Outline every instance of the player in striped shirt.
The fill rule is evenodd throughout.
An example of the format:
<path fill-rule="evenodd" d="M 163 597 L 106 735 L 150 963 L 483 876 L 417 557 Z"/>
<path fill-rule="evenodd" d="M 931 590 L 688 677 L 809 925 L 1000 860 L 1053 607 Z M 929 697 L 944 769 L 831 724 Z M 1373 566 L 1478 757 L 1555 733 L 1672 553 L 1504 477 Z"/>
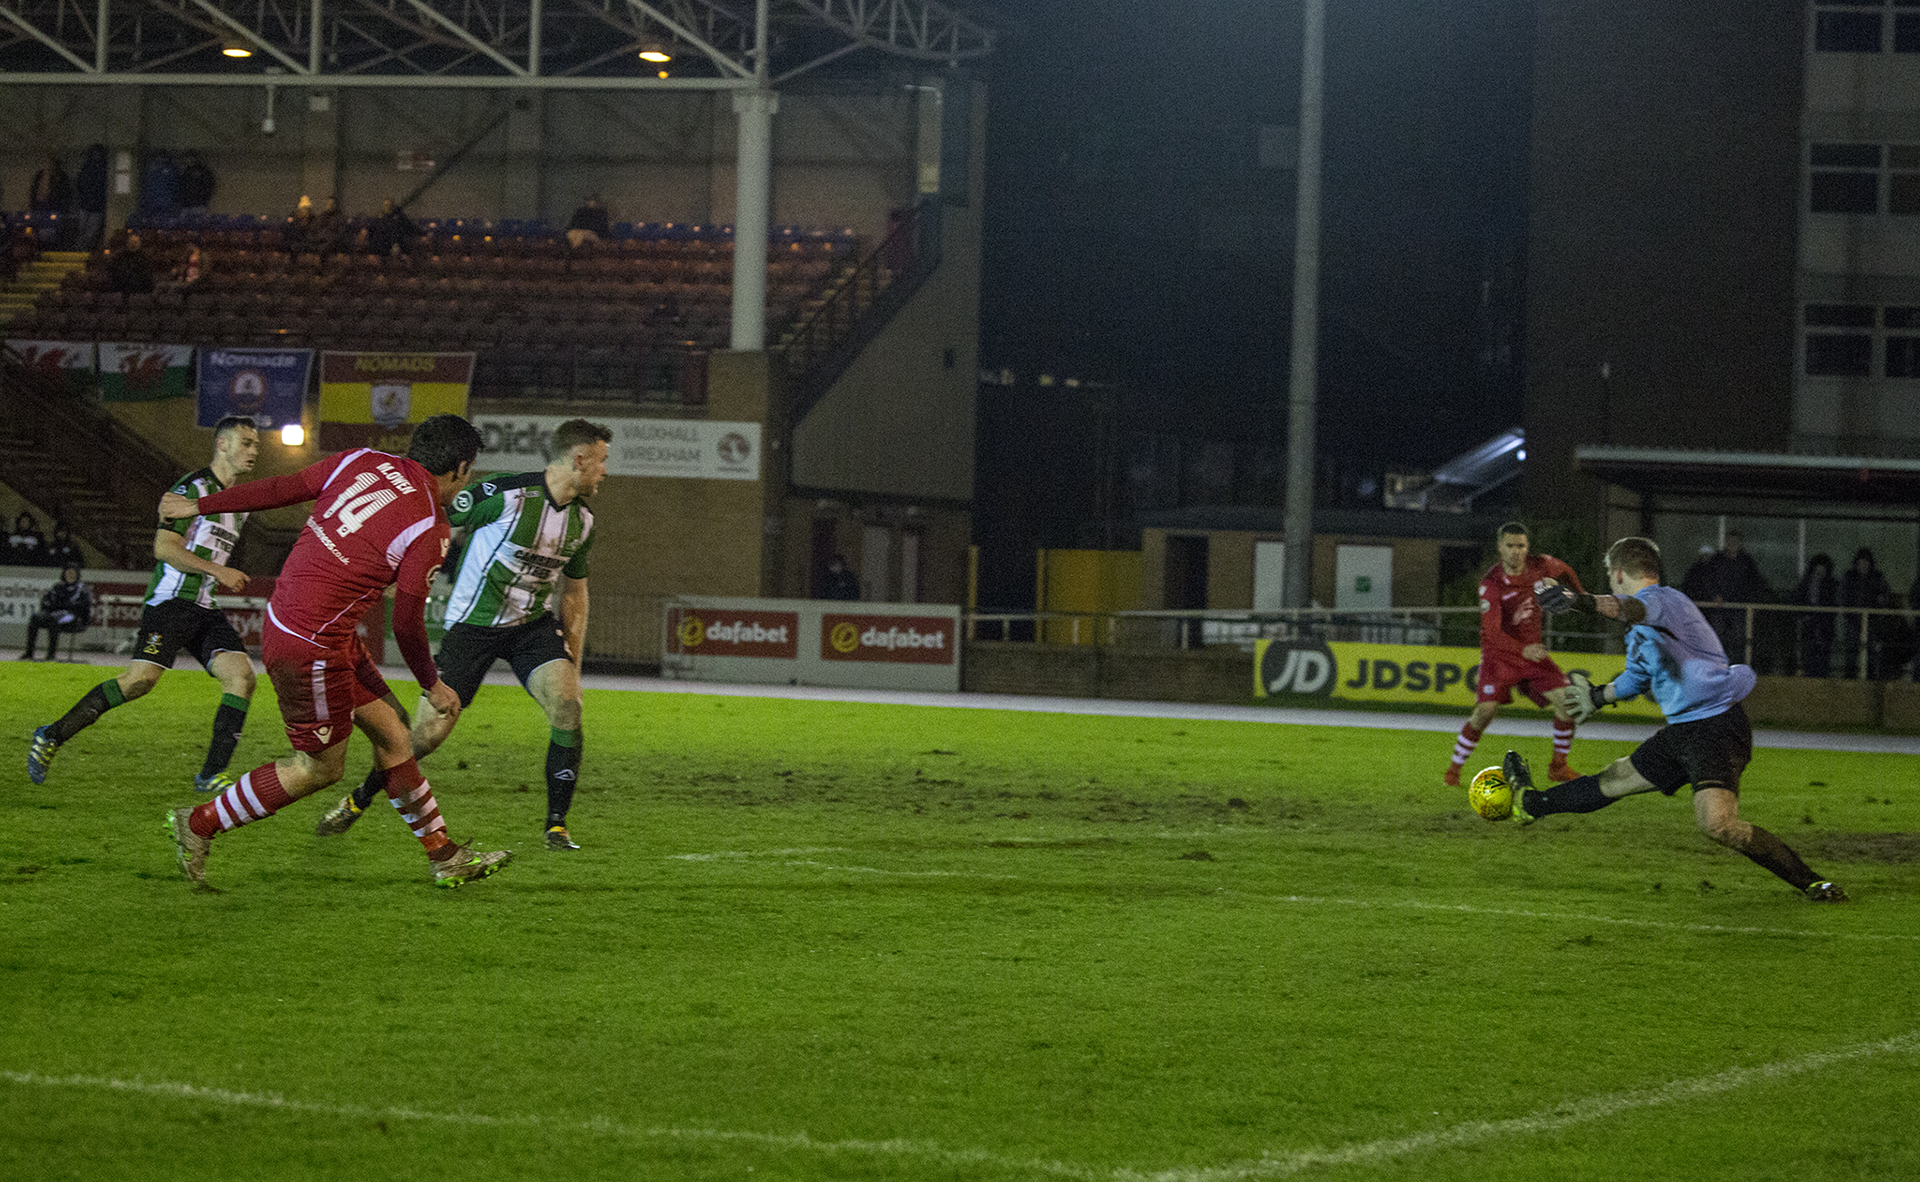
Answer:
<path fill-rule="evenodd" d="M 444 681 L 458 693 L 463 710 L 496 660 L 505 660 L 548 717 L 546 845 L 551 850 L 577 850 L 566 825 L 581 757 L 581 696 L 579 672 L 588 612 L 588 561 L 594 521 L 586 500 L 597 492 L 606 475 L 610 428 L 575 418 L 556 428 L 551 463 L 541 472 L 492 475 L 475 482 L 455 498 L 448 511 L 451 525 L 469 531 L 446 614 L 447 631 L 436 659 Z M 323 836 L 344 833 L 383 789 L 383 773 L 376 767 L 359 787 L 323 816 L 316 830 Z M 457 718 L 425 709 L 423 701 L 410 730 L 416 760 L 434 751 L 449 735 Z"/>
<path fill-rule="evenodd" d="M 184 648 L 221 684 L 222 694 L 214 719 L 212 738 L 194 787 L 201 791 L 224 791 L 234 783 L 225 774 L 243 727 L 256 681 L 252 662 L 239 635 L 212 599 L 216 587 L 231 594 L 244 591 L 249 577 L 229 564 L 248 514 L 233 512 L 191 516 L 163 524 L 154 534 L 155 568 L 146 592 L 133 659 L 123 673 L 90 689 L 60 720 L 34 731 L 27 756 L 29 775 L 34 783 L 43 783 L 57 749 L 110 710 L 148 694 Z M 258 433 L 251 418 L 228 415 L 214 426 L 214 455 L 208 466 L 180 479 L 171 492 L 194 499 L 218 492 L 252 470 L 258 454 Z"/>
<path fill-rule="evenodd" d="M 215 839 L 338 782 L 346 769 L 346 743 L 357 726 L 372 741 L 391 801 L 421 843 L 435 884 L 448 888 L 489 876 L 511 860 L 511 850 L 481 852 L 452 841 L 430 786 L 412 757 L 404 712 L 358 636 L 361 623 L 392 588 L 391 632 L 402 658 L 422 689 L 426 710 L 458 714 L 459 697 L 443 682 L 432 658 L 423 615 L 429 589 L 449 551 L 449 529 L 443 509 L 467 483 L 482 440 L 472 425 L 460 416 L 438 413 L 412 430 L 406 457 L 362 448 L 323 459 L 297 472 L 196 499 L 168 493 L 158 507 L 164 520 L 228 510 L 262 510 L 309 502 L 314 505 L 277 578 L 263 630 L 262 655 L 293 752 L 241 775 L 234 786 L 203 805 L 171 809 L 166 817 L 184 875 L 204 886 L 206 862 Z"/>

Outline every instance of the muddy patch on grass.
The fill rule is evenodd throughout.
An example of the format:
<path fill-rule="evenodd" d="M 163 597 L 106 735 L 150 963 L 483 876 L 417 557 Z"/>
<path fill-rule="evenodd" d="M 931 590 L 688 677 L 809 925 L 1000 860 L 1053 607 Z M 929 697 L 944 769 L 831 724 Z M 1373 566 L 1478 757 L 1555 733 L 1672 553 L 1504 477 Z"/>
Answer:
<path fill-rule="evenodd" d="M 1820 853 L 1840 860 L 1891 863 L 1920 863 L 1920 833 L 1839 833 L 1822 836 L 1805 844 L 1816 845 Z"/>

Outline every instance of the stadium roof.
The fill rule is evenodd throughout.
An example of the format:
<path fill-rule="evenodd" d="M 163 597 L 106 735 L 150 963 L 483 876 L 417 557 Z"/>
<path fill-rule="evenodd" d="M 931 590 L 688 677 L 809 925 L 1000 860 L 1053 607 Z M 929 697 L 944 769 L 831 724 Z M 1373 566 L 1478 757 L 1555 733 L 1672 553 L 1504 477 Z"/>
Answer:
<path fill-rule="evenodd" d="M 1920 460 L 1740 452 L 1696 451 L 1589 445 L 1576 448 L 1574 465 L 1577 470 L 1645 495 L 1734 495 L 1768 499 L 1813 499 L 1857 503 L 1920 505 Z"/>
<path fill-rule="evenodd" d="M 0 84 L 104 84 L 412 86 L 550 89 L 623 87 L 722 88 L 783 84 L 800 75 L 847 67 L 873 55 L 944 65 L 982 56 L 993 48 L 995 32 L 943 0 L 535 0 L 485 3 L 478 0 L 39 0 L 0 1 Z M 670 70 L 639 59 L 640 51 L 659 46 L 674 52 Z M 764 37 L 766 62 L 756 60 Z"/>

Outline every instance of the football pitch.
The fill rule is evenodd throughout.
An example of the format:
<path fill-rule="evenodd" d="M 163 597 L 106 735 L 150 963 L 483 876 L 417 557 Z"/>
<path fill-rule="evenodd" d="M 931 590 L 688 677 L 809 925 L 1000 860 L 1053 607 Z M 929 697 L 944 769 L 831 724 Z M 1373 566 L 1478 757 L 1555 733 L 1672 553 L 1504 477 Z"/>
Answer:
<path fill-rule="evenodd" d="M 1856 901 L 1819 907 L 1697 833 L 1683 792 L 1524 827 L 1484 823 L 1441 783 L 1448 733 L 590 690 L 573 855 L 540 848 L 545 720 L 517 687 L 487 686 L 444 749 L 424 763 L 454 836 L 519 854 L 498 877 L 451 892 L 431 889 L 418 845 L 384 804 L 343 837 L 316 838 L 312 825 L 346 784 L 215 842 L 204 894 L 180 878 L 161 814 L 191 797 L 218 689 L 186 668 L 62 748 L 43 787 L 25 779 L 24 742 L 109 670 L 13 664 L 0 689 L 7 766 L 0 811 L 0 1177 L 25 1179 L 242 1178 L 1229 1180 L 1270 1178 L 1828 1180 L 1920 1175 L 1920 755 L 1760 750 L 1742 789 L 1743 815 L 1777 832 Z M 264 677 L 233 770 L 238 773 L 286 749 Z M 1573 762 L 1592 770 L 1630 745 L 1579 739 Z M 1472 766 L 1497 762 L 1508 741 L 1490 734 Z M 370 749 L 356 736 L 348 779 L 364 774 Z M 1514 742 L 1541 768 L 1547 743 Z"/>

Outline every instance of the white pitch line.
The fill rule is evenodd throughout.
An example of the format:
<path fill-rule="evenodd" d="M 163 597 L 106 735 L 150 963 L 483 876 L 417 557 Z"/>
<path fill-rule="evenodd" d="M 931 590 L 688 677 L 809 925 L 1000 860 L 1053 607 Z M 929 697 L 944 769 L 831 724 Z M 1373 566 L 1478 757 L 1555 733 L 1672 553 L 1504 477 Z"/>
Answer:
<path fill-rule="evenodd" d="M 1112 1173 L 1070 1163 L 1016 1160 L 982 1150 L 958 1149 L 900 1138 L 821 1140 L 803 1132 L 787 1134 L 718 1129 L 628 1125 L 600 1118 L 583 1121 L 554 1121 L 535 1115 L 491 1116 L 486 1114 L 332 1104 L 292 1099 L 273 1093 L 254 1093 L 168 1081 L 148 1081 L 84 1075 L 51 1076 L 34 1072 L 0 1070 L 0 1079 L 20 1086 L 108 1091 L 236 1107 L 364 1120 L 403 1120 L 473 1127 L 514 1127 L 638 1140 L 672 1141 L 746 1145 L 773 1150 L 809 1152 L 826 1156 L 851 1155 L 921 1159 L 952 1169 L 988 1167 L 1031 1175 L 1072 1179 L 1081 1182 L 1107 1182 Z"/>
<path fill-rule="evenodd" d="M 1314 1168 L 1380 1164 L 1391 1160 L 1595 1123 L 1627 1112 L 1716 1096 L 1743 1088 L 1881 1056 L 1920 1051 L 1920 1031 L 1896 1037 L 1660 1085 L 1567 1101 L 1523 1116 L 1500 1121 L 1470 1121 L 1442 1129 L 1327 1149 L 1300 1150 L 1222 1166 L 1142 1170 L 1124 1167 L 1108 1171 L 1061 1161 L 1021 1161 L 982 1150 L 956 1149 L 904 1139 L 821 1141 L 805 1133 L 775 1134 L 730 1130 L 626 1125 L 600 1118 L 582 1122 L 556 1122 L 532 1115 L 497 1117 L 482 1114 L 324 1104 L 290 1099 L 271 1093 L 251 1093 L 165 1081 L 152 1082 L 83 1075 L 53 1076 L 0 1069 L 0 1080 L 27 1087 L 103 1090 L 242 1107 L 369 1120 L 392 1119 L 471 1126 L 522 1127 L 633 1139 L 740 1144 L 787 1151 L 924 1159 L 950 1167 L 987 1167 L 1085 1182 L 1252 1182 L 1289 1177 Z"/>
<path fill-rule="evenodd" d="M 1848 932 L 1684 922 L 1581 913 L 1562 913 L 1409 900 L 1375 900 L 1297 895 L 1272 895 L 1222 889 L 1210 896 L 1287 904 L 1348 907 L 1354 909 L 1412 910 L 1566 923 L 1582 922 L 1695 933 L 1920 943 L 1920 933 Z M 944 870 L 904 870 L 824 863 L 812 860 L 796 860 L 786 857 L 803 850 L 770 850 L 668 855 L 668 859 L 692 862 L 780 858 L 782 865 L 878 876 L 966 878 L 999 882 L 1016 881 L 1043 888 L 1065 884 L 1020 876 Z"/>
<path fill-rule="evenodd" d="M 1871 940 L 1920 943 L 1920 934 L 1842 932 L 1740 925 L 1694 923 L 1577 913 L 1557 913 L 1508 908 L 1492 908 L 1466 904 L 1443 904 L 1410 900 L 1382 901 L 1328 897 L 1264 895 L 1241 892 L 1220 892 L 1248 899 L 1286 903 L 1345 906 L 1360 909 L 1396 909 L 1444 912 L 1493 917 L 1535 919 L 1559 923 L 1584 922 L 1703 933 Z"/>
<path fill-rule="evenodd" d="M 1155 1171 L 1115 1171 L 1114 1182 L 1252 1182 L 1289 1177 L 1311 1169 L 1355 1165 L 1368 1166 L 1439 1150 L 1459 1148 L 1521 1136 L 1531 1136 L 1604 1120 L 1634 1110 L 1709 1098 L 1755 1084 L 1770 1082 L 1880 1056 L 1920 1051 L 1920 1031 L 1904 1035 L 1753 1067 L 1733 1068 L 1713 1075 L 1671 1081 L 1658 1086 L 1572 1100 L 1527 1115 L 1500 1121 L 1472 1121 L 1433 1131 L 1327 1149 L 1297 1151 L 1219 1167 L 1194 1167 Z"/>

